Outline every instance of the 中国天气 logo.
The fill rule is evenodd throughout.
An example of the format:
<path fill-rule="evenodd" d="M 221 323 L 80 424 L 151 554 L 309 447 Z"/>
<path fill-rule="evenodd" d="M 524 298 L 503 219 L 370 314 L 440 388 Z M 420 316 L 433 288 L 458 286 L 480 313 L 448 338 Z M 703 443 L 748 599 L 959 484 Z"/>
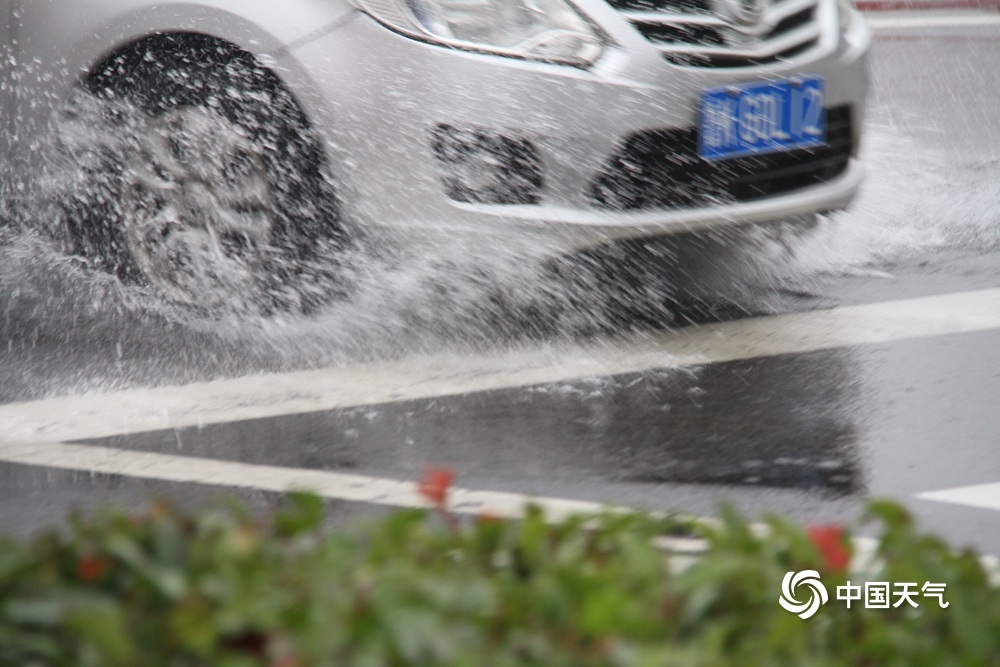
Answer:
<path fill-rule="evenodd" d="M 790 571 L 784 576 L 782 584 L 782 594 L 778 601 L 784 609 L 799 616 L 803 619 L 807 619 L 813 616 L 823 604 L 827 603 L 829 598 L 828 593 L 820 578 L 819 573 L 814 570 L 807 570 L 796 573 Z M 800 586 L 809 591 L 809 599 L 801 602 L 796 595 L 797 590 Z"/>

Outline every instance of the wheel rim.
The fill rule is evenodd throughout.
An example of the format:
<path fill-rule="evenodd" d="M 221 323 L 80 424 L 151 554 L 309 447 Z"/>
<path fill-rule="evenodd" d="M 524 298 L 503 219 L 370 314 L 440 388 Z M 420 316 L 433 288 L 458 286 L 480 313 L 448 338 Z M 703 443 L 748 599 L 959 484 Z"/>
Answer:
<path fill-rule="evenodd" d="M 137 150 L 124 171 L 123 210 L 125 244 L 134 264 L 147 281 L 170 298 L 194 305 L 213 306 L 251 298 L 271 243 L 274 224 L 271 192 L 261 151 L 240 128 L 219 114 L 200 107 L 182 107 L 168 111 L 151 120 L 139 137 Z"/>

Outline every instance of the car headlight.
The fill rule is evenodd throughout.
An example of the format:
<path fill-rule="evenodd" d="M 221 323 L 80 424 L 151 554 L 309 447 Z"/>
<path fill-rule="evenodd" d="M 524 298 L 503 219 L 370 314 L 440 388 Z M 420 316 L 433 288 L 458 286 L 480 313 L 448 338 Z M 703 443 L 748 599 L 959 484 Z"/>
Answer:
<path fill-rule="evenodd" d="M 356 0 L 364 10 L 378 20 L 399 31 L 414 37 L 457 48 L 495 53 L 515 57 L 582 66 L 591 64 L 603 53 L 604 39 L 566 0 Z"/>

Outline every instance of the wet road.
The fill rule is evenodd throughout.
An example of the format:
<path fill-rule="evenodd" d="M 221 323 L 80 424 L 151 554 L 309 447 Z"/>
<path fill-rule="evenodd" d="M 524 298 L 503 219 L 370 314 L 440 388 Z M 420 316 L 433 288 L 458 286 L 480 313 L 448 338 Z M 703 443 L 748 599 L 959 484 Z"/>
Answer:
<path fill-rule="evenodd" d="M 81 286 L 70 263 L 54 259 L 37 271 L 39 249 L 24 240 L 5 256 L 2 311 L 7 353 L 0 360 L 0 532 L 29 533 L 59 520 L 69 506 L 110 501 L 133 506 L 156 494 L 199 505 L 228 489 L 265 508 L 289 485 L 319 488 L 342 517 L 351 517 L 414 501 L 410 483 L 428 465 L 455 467 L 466 510 L 502 509 L 528 495 L 549 498 L 554 509 L 601 503 L 712 515 L 724 500 L 753 515 L 776 510 L 807 521 L 854 520 L 869 497 L 892 497 L 910 506 L 926 527 L 955 541 L 1000 554 L 1000 356 L 1000 130 L 993 121 L 1000 95 L 1000 25 L 895 25 L 885 20 L 875 46 L 867 141 L 868 182 L 856 205 L 789 241 L 757 240 L 753 260 L 727 255 L 697 290 L 700 300 L 583 332 L 577 326 L 490 341 L 518 311 L 489 309 L 491 290 L 454 262 L 427 263 L 331 313 L 304 320 L 187 319 L 165 307 L 152 309 L 111 282 Z M 510 291 L 525 289 L 533 277 L 492 266 Z M 458 281 L 466 286 L 442 301 L 441 286 Z"/>

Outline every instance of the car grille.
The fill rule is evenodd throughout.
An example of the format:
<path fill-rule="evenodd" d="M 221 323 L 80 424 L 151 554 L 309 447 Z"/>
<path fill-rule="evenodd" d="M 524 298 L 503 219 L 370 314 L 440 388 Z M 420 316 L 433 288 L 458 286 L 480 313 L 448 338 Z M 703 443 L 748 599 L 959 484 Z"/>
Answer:
<path fill-rule="evenodd" d="M 727 0 L 607 0 L 617 9 L 673 64 L 691 67 L 735 68 L 761 65 L 793 57 L 806 51 L 818 43 L 821 31 L 816 15 L 819 0 L 773 0 L 758 19 L 743 23 L 732 15 Z"/>
<path fill-rule="evenodd" d="M 846 171 L 853 145 L 852 113 L 849 105 L 827 109 L 826 143 L 815 147 L 714 161 L 708 161 L 698 155 L 698 138 L 696 129 L 643 131 L 630 136 L 613 156 L 591 187 L 591 202 L 596 207 L 615 210 L 655 208 L 682 208 L 749 201 L 828 181 Z"/>

